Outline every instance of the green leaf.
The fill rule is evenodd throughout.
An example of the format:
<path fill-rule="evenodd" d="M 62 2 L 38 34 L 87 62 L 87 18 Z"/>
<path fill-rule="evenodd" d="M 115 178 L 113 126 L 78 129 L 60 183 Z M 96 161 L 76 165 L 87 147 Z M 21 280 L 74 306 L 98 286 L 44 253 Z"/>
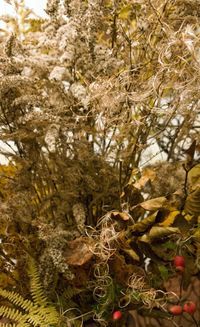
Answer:
<path fill-rule="evenodd" d="M 173 250 L 177 247 L 176 246 L 173 242 L 170 241 L 162 245 L 165 247 L 171 250 Z"/>
<path fill-rule="evenodd" d="M 163 265 L 159 265 L 158 268 L 164 281 L 167 281 L 168 279 L 168 269 Z"/>

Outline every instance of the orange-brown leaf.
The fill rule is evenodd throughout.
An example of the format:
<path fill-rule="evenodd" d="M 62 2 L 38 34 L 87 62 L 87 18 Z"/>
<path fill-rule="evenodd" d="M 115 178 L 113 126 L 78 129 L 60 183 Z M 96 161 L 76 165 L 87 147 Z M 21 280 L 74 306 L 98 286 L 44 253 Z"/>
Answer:
<path fill-rule="evenodd" d="M 111 216 L 113 219 L 112 215 L 113 216 L 117 218 L 120 218 L 125 221 L 128 220 L 129 220 L 130 216 L 125 212 L 113 211 L 111 215 Z"/>
<path fill-rule="evenodd" d="M 78 238 L 70 242 L 67 242 L 67 244 L 63 255 L 66 260 L 67 264 L 76 266 L 80 266 L 90 260 L 93 255 L 92 251 L 91 251 L 94 246 L 94 241 L 89 238 L 85 237 L 80 237 L 82 238 Z"/>
<path fill-rule="evenodd" d="M 135 183 L 134 182 L 134 187 L 140 190 L 141 189 L 144 187 L 149 180 L 152 181 L 155 179 L 156 175 L 156 173 L 152 170 L 148 168 L 144 168 L 143 171 L 142 177 Z"/>

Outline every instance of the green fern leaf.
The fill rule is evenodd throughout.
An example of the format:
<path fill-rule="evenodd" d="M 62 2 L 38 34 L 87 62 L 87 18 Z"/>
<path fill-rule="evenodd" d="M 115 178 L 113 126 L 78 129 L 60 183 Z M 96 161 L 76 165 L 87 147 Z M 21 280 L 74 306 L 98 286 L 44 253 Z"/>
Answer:
<path fill-rule="evenodd" d="M 4 306 L 1 306 L 0 309 L 0 316 L 2 316 L 6 318 L 8 318 L 18 322 L 24 321 L 24 315 L 20 312 L 17 309 Z"/>
<path fill-rule="evenodd" d="M 19 326 L 19 325 L 7 323 L 0 323 L 0 327 L 15 327 Z"/>
<path fill-rule="evenodd" d="M 69 300 L 74 296 L 82 292 L 82 289 L 78 288 L 73 288 L 75 287 L 68 286 L 65 290 L 63 294 L 63 297 L 67 300 Z"/>
<path fill-rule="evenodd" d="M 0 296 L 1 296 L 7 299 L 13 304 L 23 310 L 22 312 L 17 308 L 13 308 L 4 306 L 0 306 L 0 316 L 10 319 L 14 322 L 13 324 L 7 324 L 9 326 L 15 327 L 14 326 L 15 322 L 17 323 L 17 327 L 46 327 L 50 325 L 54 324 L 58 327 L 60 320 L 60 316 L 55 307 L 51 305 L 45 296 L 40 282 L 39 275 L 36 268 L 35 262 L 30 258 L 29 265 L 29 270 L 31 294 L 33 301 L 25 299 L 17 293 L 13 291 L 8 291 L 0 288 Z M 5 324 L 0 324 L 0 327 L 7 327 Z"/>
<path fill-rule="evenodd" d="M 21 307 L 22 309 L 26 310 L 30 310 L 33 305 L 33 303 L 29 300 L 28 299 L 24 300 L 24 298 L 17 293 L 16 293 L 12 291 L 8 291 L 4 289 L 0 288 L 0 296 L 1 296 L 7 299 L 12 303 L 16 305 Z"/>
<path fill-rule="evenodd" d="M 48 302 L 48 301 L 42 289 L 42 288 L 38 271 L 37 270 L 36 265 L 33 259 L 31 257 L 29 260 L 29 267 L 28 272 L 30 279 L 30 287 L 31 295 L 35 303 L 37 303 L 41 305 L 43 304 L 47 304 Z"/>

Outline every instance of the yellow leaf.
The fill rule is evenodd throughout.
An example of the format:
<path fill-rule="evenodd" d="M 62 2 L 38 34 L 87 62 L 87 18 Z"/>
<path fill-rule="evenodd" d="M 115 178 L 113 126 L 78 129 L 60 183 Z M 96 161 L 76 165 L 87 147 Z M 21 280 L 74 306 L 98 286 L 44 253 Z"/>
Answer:
<path fill-rule="evenodd" d="M 195 165 L 189 172 L 188 175 L 188 179 L 189 181 L 192 185 L 192 189 L 194 189 L 198 186 L 200 186 L 200 164 Z"/>
<path fill-rule="evenodd" d="M 101 43 L 103 38 L 105 34 L 104 30 L 103 32 L 98 35 L 98 38 L 97 43 Z"/>
<path fill-rule="evenodd" d="M 200 214 L 200 187 L 197 187 L 195 191 L 194 191 L 189 195 L 188 196 L 186 200 L 184 210 L 185 212 L 190 214 L 191 215 L 199 216 Z"/>
<path fill-rule="evenodd" d="M 153 107 L 155 104 L 155 99 L 153 97 L 151 100 L 150 98 L 149 105 L 151 107 Z"/>
<path fill-rule="evenodd" d="M 132 249 L 123 249 L 124 252 L 128 254 L 131 258 L 137 261 L 141 260 L 140 259 L 136 252 Z"/>
<path fill-rule="evenodd" d="M 1 221 L 0 228 L 0 234 L 5 234 L 7 227 L 8 223 L 7 225 L 7 222 L 5 222 Z"/>
<path fill-rule="evenodd" d="M 148 235 L 146 234 L 142 235 L 142 236 L 138 238 L 138 240 L 145 243 L 149 243 L 150 241 L 150 239 Z"/>
<path fill-rule="evenodd" d="M 188 214 L 183 217 L 188 221 L 189 221 L 195 216 Z"/>
<path fill-rule="evenodd" d="M 15 284 L 14 280 L 10 278 L 7 274 L 3 273 L 1 273 L 0 276 L 0 286 L 4 288 L 5 288 L 9 285 L 13 285 Z"/>
<path fill-rule="evenodd" d="M 123 220 L 125 221 L 130 219 L 130 216 L 125 212 L 114 211 L 110 213 L 112 214 L 110 215 L 114 215 L 113 216 L 118 218 L 119 217 Z"/>
<path fill-rule="evenodd" d="M 127 184 L 127 185 L 132 184 L 133 180 L 138 173 L 139 172 L 139 168 L 134 167 L 132 170 L 130 178 Z"/>
<path fill-rule="evenodd" d="M 134 18 L 131 22 L 133 30 L 136 30 L 137 24 L 137 20 L 135 19 Z"/>
<path fill-rule="evenodd" d="M 158 224 L 161 226 L 168 227 L 172 224 L 173 224 L 175 218 L 179 213 L 180 215 L 180 211 L 173 211 L 168 215 L 167 219 L 166 219 L 162 222 Z"/>
<path fill-rule="evenodd" d="M 169 87 L 167 88 L 165 88 L 163 94 L 165 96 L 170 96 L 172 94 L 173 88 Z"/>
<path fill-rule="evenodd" d="M 130 5 L 122 8 L 120 13 L 119 16 L 120 19 L 126 19 L 130 16 L 132 9 Z"/>

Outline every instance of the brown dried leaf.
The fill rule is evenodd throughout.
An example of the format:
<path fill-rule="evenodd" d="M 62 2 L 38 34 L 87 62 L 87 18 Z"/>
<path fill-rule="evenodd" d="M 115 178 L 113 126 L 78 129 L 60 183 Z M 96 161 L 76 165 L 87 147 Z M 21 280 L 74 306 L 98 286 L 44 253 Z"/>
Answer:
<path fill-rule="evenodd" d="M 137 204 L 143 200 L 143 196 L 142 196 L 140 191 L 137 189 L 131 184 L 127 184 L 124 188 L 124 190 L 121 195 L 120 197 L 121 199 L 130 203 Z"/>
<path fill-rule="evenodd" d="M 132 249 L 131 248 L 127 249 L 124 248 L 123 251 L 129 255 L 133 260 L 138 261 L 140 260 L 140 258 L 136 252 Z"/>
<path fill-rule="evenodd" d="M 191 215 L 199 216 L 200 214 L 200 187 L 197 187 L 195 191 L 194 191 L 190 194 L 188 196 L 185 203 L 184 210 L 185 212 L 190 214 Z"/>
<path fill-rule="evenodd" d="M 93 255 L 92 251 L 91 250 L 94 246 L 94 241 L 90 238 L 84 237 L 80 237 L 82 238 L 78 238 L 70 242 L 67 242 L 67 244 L 63 255 L 66 260 L 67 264 L 71 265 L 80 266 L 86 263 L 86 262 L 90 260 Z"/>
<path fill-rule="evenodd" d="M 163 207 L 163 206 L 166 202 L 168 200 L 164 197 L 160 197 L 156 198 L 142 202 L 137 205 L 132 207 L 131 209 L 132 211 L 135 207 L 140 206 L 146 210 L 157 210 Z"/>
<path fill-rule="evenodd" d="M 144 187 L 149 180 L 154 181 L 154 180 L 156 176 L 156 175 L 155 171 L 152 170 L 148 168 L 144 168 L 143 171 L 142 177 L 135 183 L 134 182 L 134 187 L 140 190 L 141 189 Z"/>
<path fill-rule="evenodd" d="M 159 211 L 157 211 L 152 214 L 133 225 L 134 226 L 130 229 L 134 232 L 138 232 L 140 233 L 145 231 L 152 225 L 153 225 L 156 219 L 158 212 Z"/>
<path fill-rule="evenodd" d="M 151 241 L 155 239 L 162 238 L 169 236 L 172 234 L 176 233 L 180 233 L 179 228 L 173 227 L 163 227 L 156 226 L 152 227 L 149 233 L 149 237 Z"/>
<path fill-rule="evenodd" d="M 119 218 L 123 218 L 121 219 L 125 221 L 129 220 L 130 216 L 126 213 L 125 212 L 113 211 L 111 214 L 111 218 L 116 218 L 114 217 Z"/>
<path fill-rule="evenodd" d="M 142 236 L 138 238 L 138 240 L 144 243 L 150 243 L 150 239 L 148 235 L 149 234 L 143 234 Z"/>
<path fill-rule="evenodd" d="M 192 187 L 192 190 L 194 190 L 198 187 L 200 186 L 200 164 L 195 165 L 189 172 L 188 175 L 188 180 Z"/>
<path fill-rule="evenodd" d="M 185 166 L 187 170 L 191 168 L 193 164 L 193 160 L 196 147 L 196 141 L 195 139 L 191 145 L 188 150 L 185 151 L 186 157 L 186 159 Z"/>

